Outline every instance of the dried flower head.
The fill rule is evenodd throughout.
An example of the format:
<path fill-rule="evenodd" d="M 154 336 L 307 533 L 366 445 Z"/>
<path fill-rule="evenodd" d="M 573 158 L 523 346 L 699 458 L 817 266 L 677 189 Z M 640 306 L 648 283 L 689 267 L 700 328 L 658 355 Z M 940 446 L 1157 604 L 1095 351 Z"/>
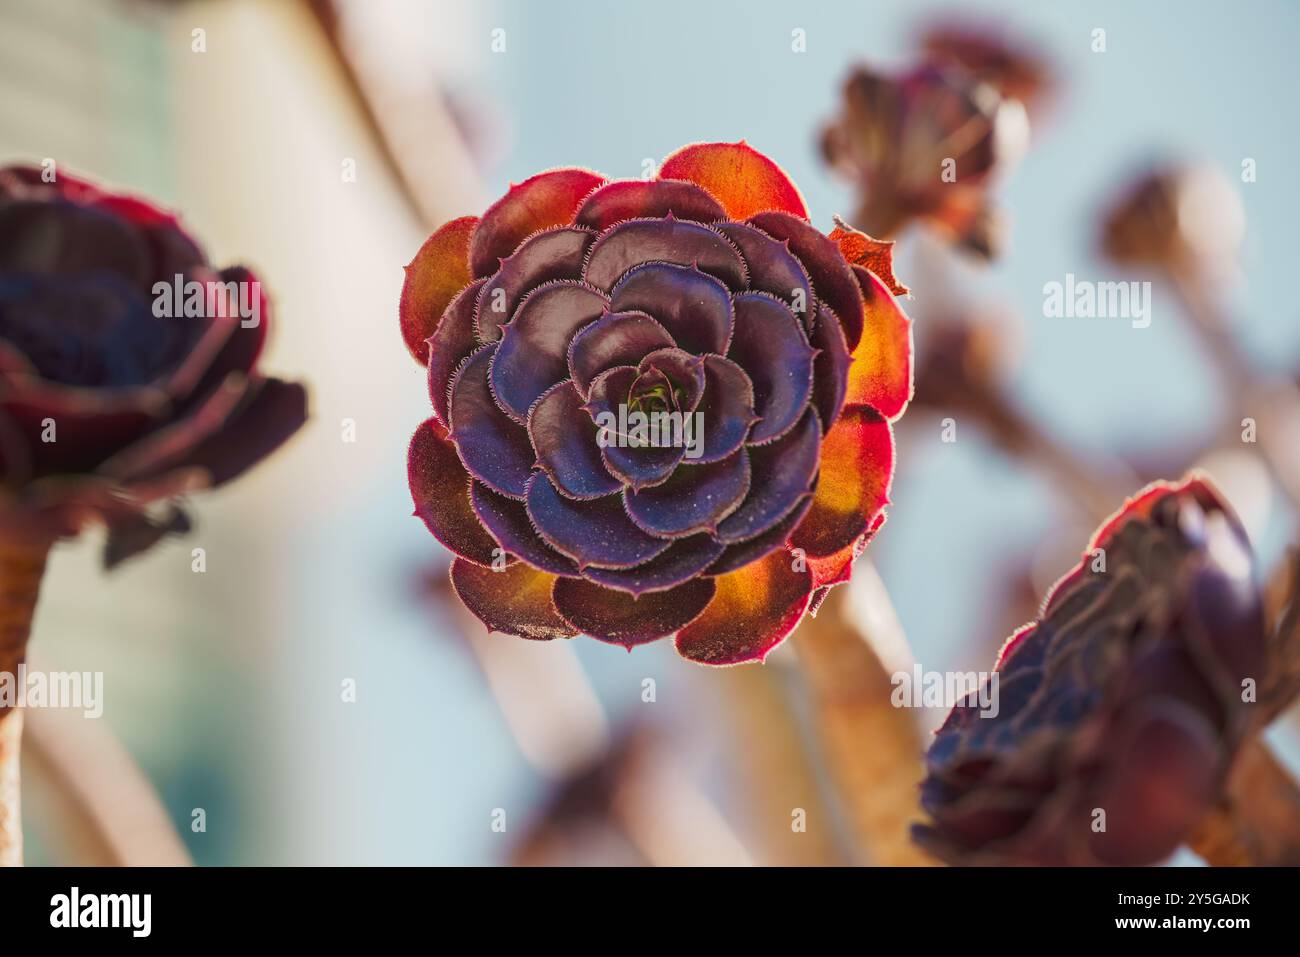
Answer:
<path fill-rule="evenodd" d="M 1236 257 L 1245 229 L 1244 209 L 1235 188 L 1217 168 L 1206 166 L 1171 166 L 1152 170 L 1130 184 L 1108 210 L 1102 222 L 1101 245 L 1104 253 L 1118 263 L 1137 266 L 1156 266 L 1174 272 L 1195 272 L 1203 278 L 1218 277 L 1227 278 L 1236 273 Z"/>
<path fill-rule="evenodd" d="M 1262 684 L 1266 647 L 1261 598 L 1254 577 L 1254 558 L 1239 522 L 1204 478 L 1194 477 L 1177 485 L 1158 483 L 1134 498 L 1098 531 L 1079 565 L 1050 591 L 1037 620 L 1008 639 L 996 667 L 998 711 L 982 714 L 975 695 L 952 711 L 930 749 L 921 801 L 934 823 L 916 829 L 917 840 L 939 856 L 955 863 L 1139 865 L 1158 862 L 1184 841 L 1214 802 L 1235 752 L 1252 722 L 1255 682 Z"/>
<path fill-rule="evenodd" d="M 995 88 L 1002 96 L 1020 101 L 1031 110 L 1049 93 L 1054 84 L 1052 71 L 1045 59 L 1020 38 L 1013 36 L 1003 26 L 989 22 L 946 18 L 929 25 L 922 33 L 920 43 L 922 54 L 927 61 L 941 65 L 956 66 Z"/>
<path fill-rule="evenodd" d="M 811 225 L 798 190 L 771 160 L 742 143 L 689 145 L 667 159 L 654 180 L 609 180 L 585 169 L 553 169 L 516 185 L 482 216 L 454 220 L 433 234 L 408 267 L 400 314 L 407 347 L 427 368 L 434 415 L 417 430 L 409 450 L 409 478 L 417 514 L 456 556 L 450 576 L 461 599 L 488 627 L 516 636 L 547 639 L 584 633 L 629 647 L 673 634 L 683 656 L 715 665 L 760 659 L 790 632 L 825 588 L 848 577 L 850 563 L 882 520 L 894 463 L 891 425 L 911 396 L 910 325 L 896 303 L 887 245 L 846 229 L 829 238 Z"/>
<path fill-rule="evenodd" d="M 861 204 L 853 225 L 877 237 L 889 237 L 911 220 L 923 220 L 935 226 L 959 245 L 987 258 L 997 253 L 1001 228 L 997 213 L 991 208 L 986 191 L 995 177 L 1015 164 L 1028 144 L 1028 122 L 1021 102 L 1000 96 L 995 88 L 979 81 L 963 70 L 927 64 L 900 76 L 885 75 L 865 67 L 856 68 L 845 84 L 841 112 L 823 131 L 822 146 L 827 163 L 858 187 Z"/>
<path fill-rule="evenodd" d="M 1003 383 L 1016 361 L 1017 330 L 1011 327 L 1011 319 L 984 320 L 960 312 L 954 317 L 947 314 L 925 321 L 926 338 L 917 358 L 914 404 L 945 414 L 968 412 L 998 433 L 999 440 L 1014 439 L 1014 423 L 1007 421 L 1002 398 Z"/>

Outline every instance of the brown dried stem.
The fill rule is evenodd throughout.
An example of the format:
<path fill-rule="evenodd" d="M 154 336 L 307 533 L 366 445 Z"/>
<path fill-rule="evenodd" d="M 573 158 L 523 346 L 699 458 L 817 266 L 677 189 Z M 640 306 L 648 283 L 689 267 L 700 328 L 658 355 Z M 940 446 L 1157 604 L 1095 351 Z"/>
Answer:
<path fill-rule="evenodd" d="M 521 754 L 538 772 L 553 780 L 561 780 L 585 768 L 607 751 L 609 744 L 609 722 L 573 648 L 553 641 L 539 645 L 484 632 L 481 623 L 467 614 L 455 616 L 495 701 Z"/>
<path fill-rule="evenodd" d="M 827 796 L 814 759 L 806 746 L 806 735 L 793 706 L 799 678 L 798 669 L 785 668 L 773 656 L 764 667 L 736 667 L 703 674 L 703 681 L 720 689 L 726 714 L 738 792 L 745 794 L 753 828 L 744 835 L 755 844 L 755 855 L 761 864 L 785 866 L 836 866 L 846 864 L 845 836 L 827 804 Z M 805 828 L 796 831 L 791 818 L 797 808 L 805 813 Z"/>
<path fill-rule="evenodd" d="M 1105 518 L 1131 489 L 1121 464 L 1106 460 L 1100 465 L 1096 456 L 1084 457 L 1056 438 L 1018 404 L 1003 382 L 1005 360 L 1000 330 L 982 322 L 948 320 L 930 323 L 927 342 L 917 368 L 915 404 L 941 416 L 967 416 L 1004 454 L 1033 466 L 1059 486 L 1095 519 Z"/>
<path fill-rule="evenodd" d="M 1272 638 L 1267 678 L 1262 687 L 1260 699 L 1265 712 L 1260 726 L 1265 726 L 1289 708 L 1300 695 L 1300 549 L 1293 548 L 1288 553 L 1270 580 L 1265 595 L 1270 632 Z"/>
<path fill-rule="evenodd" d="M 50 546 L 48 542 L 0 542 L 0 678 L 7 676 L 17 688 L 19 666 L 25 662 L 29 635 Z M 22 836 L 19 768 L 22 731 L 22 712 L 16 707 L 0 707 L 0 866 L 22 866 Z"/>
<path fill-rule="evenodd" d="M 456 601 L 448 601 L 447 606 L 467 642 L 521 754 L 562 793 L 605 769 L 615 778 L 604 785 L 611 791 L 608 804 L 588 811 L 608 818 L 647 861 L 659 867 L 706 863 L 733 865 L 749 863 L 748 856 L 723 816 L 668 753 L 655 759 L 621 760 L 611 749 L 609 721 L 572 647 L 562 642 L 534 643 L 483 632 L 483 625 Z M 545 854 L 536 853 L 553 843 L 546 837 L 570 822 L 543 820 L 534 825 L 533 834 L 516 853 L 516 863 L 546 863 Z M 664 827 L 668 817 L 676 828 Z M 653 803 L 643 798 L 654 794 Z"/>
<path fill-rule="evenodd" d="M 1173 268 L 1169 272 L 1170 283 L 1182 308 L 1208 356 L 1218 369 L 1227 396 L 1256 420 L 1257 441 L 1261 458 L 1275 481 L 1296 508 L 1300 510 L 1300 447 L 1296 446 L 1294 430 L 1300 423 L 1300 391 L 1293 382 L 1279 378 L 1272 379 L 1259 373 L 1231 333 L 1233 323 L 1196 273 L 1190 269 Z"/>
<path fill-rule="evenodd" d="M 1003 390 L 997 389 L 990 393 L 988 405 L 980 412 L 979 420 L 1000 448 L 1031 463 L 1069 492 L 1070 496 L 1098 520 L 1108 517 L 1125 497 L 1117 483 L 1065 444 L 1056 440 L 1039 424 L 1022 411 Z"/>
<path fill-rule="evenodd" d="M 796 648 L 811 693 L 822 752 L 844 812 L 848 819 L 860 859 L 880 866 L 930 865 L 934 862 L 911 842 L 908 826 L 917 818 L 918 787 L 923 775 L 923 738 L 912 714 L 891 704 L 892 682 L 878 648 L 901 646 L 902 635 L 873 634 L 849 612 L 849 585 L 832 589 L 815 618 L 806 619 L 795 636 Z M 889 602 L 882 587 L 872 595 L 873 602 Z M 856 576 L 871 575 L 871 567 L 864 562 L 859 565 Z M 896 621 L 891 614 L 880 617 L 882 622 Z"/>
<path fill-rule="evenodd" d="M 1190 847 L 1208 863 L 1217 866 L 1300 866 L 1300 787 L 1276 759 L 1262 739 L 1255 737 L 1243 747 L 1237 757 L 1221 801 L 1206 817 L 1188 842 Z"/>
<path fill-rule="evenodd" d="M 463 212 L 465 203 L 481 194 L 482 186 L 475 165 L 431 74 L 427 84 L 416 90 L 408 89 L 388 67 L 389 61 L 380 50 L 364 48 L 364 39 L 349 27 L 338 0 L 303 0 L 305 7 L 318 24 L 374 144 L 410 206 L 431 230 Z"/>
<path fill-rule="evenodd" d="M 57 824 L 57 832 L 50 835 L 52 850 L 81 866 L 191 866 L 191 858 L 152 785 L 120 741 L 102 721 L 88 720 L 77 712 L 60 709 L 34 709 L 26 717 L 25 763 L 28 771 L 28 794 L 38 796 L 36 806 L 48 811 L 45 816 Z"/>

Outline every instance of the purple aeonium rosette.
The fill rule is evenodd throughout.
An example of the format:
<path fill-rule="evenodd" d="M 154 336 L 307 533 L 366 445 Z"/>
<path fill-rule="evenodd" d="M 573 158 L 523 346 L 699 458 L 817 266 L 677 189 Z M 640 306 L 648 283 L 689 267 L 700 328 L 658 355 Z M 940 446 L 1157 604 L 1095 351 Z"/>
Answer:
<path fill-rule="evenodd" d="M 89 520 L 104 520 L 111 528 L 109 559 L 118 559 L 156 540 L 157 529 L 141 521 L 147 504 L 199 487 L 224 484 L 269 454 L 301 426 L 307 417 L 305 388 L 260 374 L 258 365 L 270 324 L 270 304 L 256 276 L 242 266 L 216 270 L 174 215 L 139 197 L 111 192 L 52 168 L 10 167 L 0 169 L 0 510 L 0 535 L 42 542 L 73 534 Z"/>
<path fill-rule="evenodd" d="M 1159 862 L 1179 846 L 1210 809 L 1255 715 L 1252 709 L 1267 666 L 1264 618 L 1251 549 L 1238 520 L 1206 478 L 1194 477 L 1177 485 L 1157 483 L 1132 500 L 1097 532 L 1079 565 L 1052 589 L 1037 620 L 1010 637 L 996 665 L 997 713 L 976 703 L 991 700 L 989 687 L 952 710 L 930 748 L 921 801 L 933 822 L 915 831 L 924 846 L 951 863 L 1140 865 Z"/>
<path fill-rule="evenodd" d="M 577 167 L 545 172 L 516 185 L 481 216 L 453 220 L 431 235 L 407 270 L 400 315 L 407 348 L 426 366 L 434 415 L 417 430 L 409 450 L 409 479 L 417 514 L 456 556 L 450 575 L 461 601 L 492 629 L 529 639 L 583 634 L 629 647 L 673 635 L 681 655 L 719 665 L 760 659 L 785 637 L 832 584 L 846 580 L 853 560 L 882 521 L 893 471 L 892 426 L 911 396 L 911 325 L 897 305 L 888 245 L 845 229 L 826 235 L 811 225 L 799 192 L 774 162 L 742 143 L 691 145 L 670 156 L 652 180 L 613 180 Z"/>

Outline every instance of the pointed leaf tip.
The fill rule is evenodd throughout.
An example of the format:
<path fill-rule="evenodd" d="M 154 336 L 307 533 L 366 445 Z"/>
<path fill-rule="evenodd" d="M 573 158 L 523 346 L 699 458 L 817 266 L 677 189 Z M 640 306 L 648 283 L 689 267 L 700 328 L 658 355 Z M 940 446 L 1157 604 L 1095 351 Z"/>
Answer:
<path fill-rule="evenodd" d="M 893 266 L 893 257 L 895 242 L 891 240 L 878 240 L 854 228 L 837 216 L 833 218 L 836 225 L 828 237 L 838 245 L 845 259 L 852 265 L 862 266 L 880 278 L 894 296 L 910 295 L 910 290 L 895 277 Z"/>

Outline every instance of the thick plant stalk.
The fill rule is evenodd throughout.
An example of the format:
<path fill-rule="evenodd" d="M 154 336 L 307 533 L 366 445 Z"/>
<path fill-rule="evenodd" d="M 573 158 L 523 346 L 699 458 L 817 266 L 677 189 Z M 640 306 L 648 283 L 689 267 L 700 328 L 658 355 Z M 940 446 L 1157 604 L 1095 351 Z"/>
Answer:
<path fill-rule="evenodd" d="M 712 867 L 739 867 L 753 865 L 750 856 L 717 806 L 695 783 L 671 751 L 665 749 L 649 754 L 638 774 L 622 776 L 616 785 L 612 801 L 612 815 L 632 843 L 653 867 L 703 866 Z"/>
<path fill-rule="evenodd" d="M 22 713 L 15 708 L 0 718 L 0 867 L 22 866 L 22 845 L 19 761 L 22 730 Z"/>
<path fill-rule="evenodd" d="M 501 635 L 484 634 L 482 624 L 455 601 L 455 616 L 520 752 L 536 770 L 553 780 L 560 789 L 583 783 L 593 770 L 612 761 L 609 721 L 572 647 L 555 642 L 539 643 L 501 640 Z M 616 775 L 606 814 L 644 858 L 655 867 L 700 864 L 739 866 L 751 864 L 749 855 L 720 811 L 668 754 L 651 759 L 639 754 L 639 760 L 613 761 Z M 515 851 L 514 864 L 546 864 L 548 846 L 553 839 L 561 845 L 562 820 L 544 820 L 534 826 L 534 836 Z"/>
<path fill-rule="evenodd" d="M 31 710 L 25 717 L 25 745 L 26 791 L 42 814 L 29 817 L 29 832 L 40 833 L 42 820 L 51 827 L 43 836 L 55 857 L 84 866 L 189 866 L 193 863 L 181 837 L 152 785 L 127 750 L 102 720 L 87 720 L 76 711 L 50 708 Z"/>
<path fill-rule="evenodd" d="M 507 642 L 484 632 L 480 623 L 468 615 L 460 615 L 462 631 L 521 754 L 539 773 L 558 781 L 588 766 L 609 748 L 610 725 L 591 684 L 571 645 Z"/>
<path fill-rule="evenodd" d="M 305 0 L 304 6 L 318 24 L 375 145 L 408 202 L 431 231 L 470 207 L 479 208 L 483 187 L 475 161 L 437 85 L 433 71 L 417 74 L 428 81 L 413 84 L 408 61 L 383 54 L 382 34 L 368 27 L 367 16 L 348 16 L 338 0 Z"/>
<path fill-rule="evenodd" d="M 1206 817 L 1189 840 L 1189 846 L 1208 863 L 1215 866 L 1300 866 L 1300 787 L 1276 759 L 1265 742 L 1257 736 L 1243 748 L 1236 761 L 1222 800 Z"/>
<path fill-rule="evenodd" d="M 1170 277 L 1174 292 L 1209 358 L 1216 366 L 1234 406 L 1258 421 L 1258 445 L 1260 456 L 1276 483 L 1296 507 L 1300 507 L 1300 455 L 1294 441 L 1294 431 L 1300 420 L 1300 390 L 1290 381 L 1268 377 L 1255 369 L 1232 334 L 1234 323 L 1208 290 L 1201 276 L 1190 268 L 1171 270 Z M 1229 422 L 1230 431 L 1235 432 L 1239 425 Z"/>
<path fill-rule="evenodd" d="M 901 635 L 871 635 L 849 610 L 850 586 L 839 586 L 831 590 L 815 618 L 805 619 L 793 639 L 811 693 L 822 753 L 842 808 L 854 837 L 858 857 L 870 864 L 888 866 L 930 865 L 935 862 L 910 841 L 910 824 L 919 818 L 918 787 L 923 775 L 924 742 L 914 715 L 891 704 L 892 680 L 881 658 L 882 649 L 903 647 Z M 855 572 L 855 580 L 869 575 L 872 569 L 863 561 Z M 872 602 L 888 600 L 881 587 Z M 893 620 L 891 614 L 876 624 Z"/>
<path fill-rule="evenodd" d="M 746 795 L 752 838 L 760 864 L 783 866 L 841 866 L 847 863 L 843 815 L 835 815 L 827 804 L 826 783 L 806 745 L 806 727 L 793 706 L 801 682 L 793 654 L 788 668 L 774 655 L 761 667 L 726 668 L 703 676 L 710 690 L 717 685 L 733 743 L 731 747 L 740 792 Z M 791 824 L 796 808 L 804 810 L 805 826 L 797 831 Z"/>
<path fill-rule="evenodd" d="M 16 690 L 19 665 L 25 661 L 28 638 L 49 550 L 49 543 L 0 542 L 0 675 L 8 675 Z M 19 764 L 22 729 L 22 713 L 17 707 L 0 707 L 0 866 L 22 866 L 22 837 Z"/>

